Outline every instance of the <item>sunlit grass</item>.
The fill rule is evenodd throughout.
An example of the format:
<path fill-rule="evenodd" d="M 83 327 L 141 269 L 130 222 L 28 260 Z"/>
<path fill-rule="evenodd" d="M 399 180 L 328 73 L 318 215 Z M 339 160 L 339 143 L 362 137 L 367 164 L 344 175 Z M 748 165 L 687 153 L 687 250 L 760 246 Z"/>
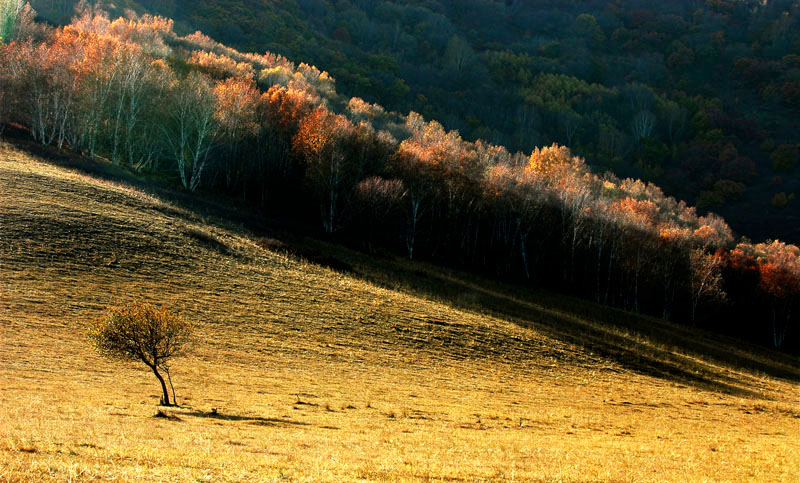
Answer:
<path fill-rule="evenodd" d="M 609 322 L 591 319 L 592 305 L 545 294 L 533 294 L 420 264 L 373 260 L 343 249 L 307 242 L 353 265 L 355 274 L 337 273 L 292 256 L 265 250 L 249 235 L 122 184 L 101 181 L 45 163 L 6 146 L 0 152 L 0 481 L 538 481 L 796 481 L 800 476 L 800 372 L 797 359 L 733 345 L 731 341 L 609 311 L 601 313 Z M 94 354 L 85 340 L 85 325 L 107 305 L 134 299 L 168 305 L 195 321 L 199 334 L 193 355 L 175 362 L 173 376 L 181 409 L 164 408 L 167 418 L 155 418 L 160 388 L 146 368 L 109 362 Z M 702 347 L 715 348 L 714 358 L 701 355 Z"/>

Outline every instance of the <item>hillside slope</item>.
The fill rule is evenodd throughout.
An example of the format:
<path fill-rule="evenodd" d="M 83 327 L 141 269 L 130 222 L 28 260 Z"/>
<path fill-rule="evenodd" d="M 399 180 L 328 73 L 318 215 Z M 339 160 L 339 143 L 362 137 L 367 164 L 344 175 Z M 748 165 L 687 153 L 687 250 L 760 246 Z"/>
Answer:
<path fill-rule="evenodd" d="M 0 481 L 117 479 L 123 481 L 245 481 L 279 479 L 291 481 L 394 480 L 399 481 L 551 480 L 574 481 L 796 480 L 800 474 L 796 437 L 800 410 L 800 363 L 797 359 L 656 321 L 545 294 L 532 294 L 407 262 L 373 259 L 313 240 L 300 243 L 336 258 L 350 273 L 337 272 L 263 247 L 286 246 L 128 186 L 72 171 L 7 145 L 0 145 L 0 402 Z M 173 374 L 181 408 L 170 411 L 171 419 L 153 418 L 159 387 L 142 368 L 106 362 L 93 354 L 85 341 L 85 324 L 107 305 L 133 299 L 162 303 L 180 310 L 198 323 L 199 335 L 193 355 L 176 363 Z"/>

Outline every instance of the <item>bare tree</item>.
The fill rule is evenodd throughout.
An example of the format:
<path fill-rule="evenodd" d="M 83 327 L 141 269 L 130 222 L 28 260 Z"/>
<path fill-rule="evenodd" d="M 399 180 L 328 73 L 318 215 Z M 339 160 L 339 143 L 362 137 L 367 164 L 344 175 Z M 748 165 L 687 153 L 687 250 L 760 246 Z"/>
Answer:
<path fill-rule="evenodd" d="M 200 74 L 192 73 L 184 80 L 174 84 L 172 90 L 172 108 L 168 127 L 164 127 L 165 137 L 180 176 L 184 188 L 194 191 L 199 187 L 212 145 L 216 129 L 215 115 L 216 111 L 216 102 L 213 91 L 208 80 Z"/>
<path fill-rule="evenodd" d="M 655 126 L 655 116 L 651 111 L 642 110 L 634 116 L 632 127 L 633 136 L 638 141 L 642 140 L 643 138 L 650 137 Z"/>
<path fill-rule="evenodd" d="M 709 299 L 725 299 L 725 293 L 722 289 L 722 274 L 723 258 L 722 253 L 718 251 L 712 254 L 707 252 L 701 248 L 693 249 L 690 256 L 691 270 L 691 301 L 692 305 L 691 316 L 691 320 L 694 325 L 696 318 L 696 311 L 700 302 Z"/>
<path fill-rule="evenodd" d="M 445 57 L 451 66 L 459 73 L 469 67 L 474 60 L 475 54 L 469 43 L 461 37 L 457 35 L 453 35 L 448 42 L 445 53 Z"/>

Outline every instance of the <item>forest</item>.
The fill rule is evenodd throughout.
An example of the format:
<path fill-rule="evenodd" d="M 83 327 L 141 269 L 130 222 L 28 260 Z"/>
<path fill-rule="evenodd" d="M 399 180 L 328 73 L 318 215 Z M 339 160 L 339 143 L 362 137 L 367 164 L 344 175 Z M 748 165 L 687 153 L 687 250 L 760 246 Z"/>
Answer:
<path fill-rule="evenodd" d="M 397 253 L 590 299 L 606 304 L 731 334 L 787 351 L 800 351 L 800 248 L 777 240 L 757 243 L 736 236 L 723 218 L 668 196 L 655 183 L 602 170 L 585 161 L 586 141 L 596 134 L 583 116 L 569 139 L 544 136 L 533 138 L 535 147 L 524 151 L 481 139 L 471 140 L 416 111 L 404 116 L 361 98 L 339 94 L 333 75 L 305 63 L 295 64 L 282 55 L 242 53 L 199 32 L 181 36 L 169 18 L 131 12 L 117 19 L 99 7 L 84 4 L 73 19 L 59 28 L 36 22 L 36 11 L 18 0 L 9 0 L 0 12 L 0 130 L 24 130 L 40 144 L 104 159 L 137 172 L 169 180 L 199 196 L 221 196 L 252 207 L 268 216 L 279 216 L 316 226 L 323 234 L 373 253 Z M 652 134 L 667 127 L 657 106 L 666 99 L 640 83 L 621 89 L 577 83 L 565 74 L 551 73 L 529 78 L 531 95 L 546 105 L 566 98 L 572 84 L 581 92 L 575 108 L 602 101 L 606 92 L 626 107 L 642 137 L 632 141 L 630 128 L 621 137 L 643 149 L 666 149 L 682 160 L 690 136 L 702 136 L 707 150 L 736 163 L 743 155 L 729 132 L 718 127 L 724 112 L 677 110 L 673 147 Z M 778 144 L 770 158 L 782 169 L 793 170 L 793 148 Z M 747 125 L 727 116 L 728 129 L 741 129 Z M 544 124 L 564 129 L 557 116 Z M 700 177 L 686 173 L 686 185 Z M 727 2 L 708 2 L 722 9 Z"/>
<path fill-rule="evenodd" d="M 800 98 L 800 9 L 798 0 L 684 0 L 664 2 L 649 0 L 290 0 L 120 1 L 114 2 L 120 15 L 127 8 L 174 18 L 176 31 L 182 36 L 200 30 L 217 40 L 242 51 L 273 52 L 327 71 L 337 80 L 337 91 L 403 113 L 415 111 L 472 141 L 480 139 L 525 152 L 554 143 L 567 146 L 599 173 L 604 171 L 657 183 L 667 194 L 690 202 L 702 212 L 722 213 L 736 232 L 755 239 L 778 237 L 794 243 L 800 242 L 800 208 L 794 198 L 800 189 L 797 175 Z M 51 23 L 66 24 L 73 14 L 74 0 L 32 2 Z"/>

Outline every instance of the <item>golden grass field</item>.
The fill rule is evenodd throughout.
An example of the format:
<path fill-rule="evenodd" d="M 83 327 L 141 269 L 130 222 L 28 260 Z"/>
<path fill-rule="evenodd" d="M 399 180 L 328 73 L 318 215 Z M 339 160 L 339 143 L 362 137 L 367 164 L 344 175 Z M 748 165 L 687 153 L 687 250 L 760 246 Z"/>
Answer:
<path fill-rule="evenodd" d="M 550 294 L 532 292 L 417 263 L 374 258 L 314 240 L 291 240 L 352 266 L 350 273 L 336 272 L 296 256 L 264 249 L 281 245 L 216 217 L 114 182 L 101 180 L 32 156 L 8 144 L 0 145 L 0 481 L 800 481 L 800 359 L 728 339 Z M 180 408 L 163 409 L 169 418 L 155 418 L 160 386 L 147 368 L 104 360 L 93 353 L 85 338 L 85 325 L 108 305 L 133 300 L 166 304 L 196 322 L 198 336 L 191 356 L 175 361 L 173 373 Z"/>

